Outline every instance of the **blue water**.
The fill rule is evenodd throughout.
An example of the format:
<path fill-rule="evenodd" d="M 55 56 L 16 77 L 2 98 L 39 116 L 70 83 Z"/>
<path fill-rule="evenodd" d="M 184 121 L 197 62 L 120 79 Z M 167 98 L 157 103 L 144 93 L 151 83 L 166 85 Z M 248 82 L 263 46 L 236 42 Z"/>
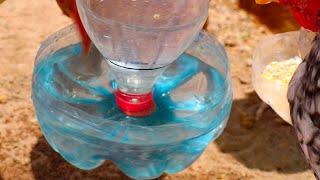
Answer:
<path fill-rule="evenodd" d="M 105 61 L 99 54 L 92 54 L 87 58 L 81 57 L 81 44 L 76 44 L 54 52 L 36 64 L 33 80 L 33 99 L 38 119 L 42 130 L 50 145 L 68 161 L 81 169 L 92 169 L 98 167 L 105 160 L 112 160 L 125 173 L 129 176 L 138 179 L 155 178 L 164 173 L 175 173 L 184 169 L 198 158 L 210 142 L 221 134 L 226 124 L 230 111 L 232 94 L 225 78 L 220 72 L 192 56 L 185 54 L 181 55 L 159 78 L 154 88 L 154 99 L 158 108 L 149 116 L 143 117 L 128 117 L 118 109 L 115 101 L 114 92 L 116 85 Z"/>

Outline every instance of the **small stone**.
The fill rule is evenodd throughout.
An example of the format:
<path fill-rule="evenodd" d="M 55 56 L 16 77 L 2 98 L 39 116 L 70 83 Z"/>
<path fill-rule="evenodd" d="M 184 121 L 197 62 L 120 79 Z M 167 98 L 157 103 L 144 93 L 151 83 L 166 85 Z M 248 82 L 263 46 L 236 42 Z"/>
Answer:
<path fill-rule="evenodd" d="M 247 67 L 252 67 L 252 59 L 247 59 L 246 62 Z"/>
<path fill-rule="evenodd" d="M 156 19 L 160 19 L 160 14 L 154 14 L 153 18 Z"/>
<path fill-rule="evenodd" d="M 218 176 L 218 179 L 224 179 L 225 177 L 225 175 L 222 175 Z"/>
<path fill-rule="evenodd" d="M 226 42 L 223 44 L 227 47 L 235 47 L 236 45 L 236 43 L 232 42 Z"/>
<path fill-rule="evenodd" d="M 34 123 L 38 122 L 37 121 L 37 119 L 36 118 L 32 118 L 28 120 L 31 122 Z"/>
<path fill-rule="evenodd" d="M 8 98 L 8 96 L 2 95 L 0 97 L 0 104 L 3 104 L 7 102 Z"/>

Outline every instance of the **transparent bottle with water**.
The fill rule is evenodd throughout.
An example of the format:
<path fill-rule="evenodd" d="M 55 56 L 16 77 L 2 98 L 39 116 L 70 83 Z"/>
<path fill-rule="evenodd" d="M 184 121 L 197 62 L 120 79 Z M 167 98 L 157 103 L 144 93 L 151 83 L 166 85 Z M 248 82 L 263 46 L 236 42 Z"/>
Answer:
<path fill-rule="evenodd" d="M 227 54 L 222 45 L 206 31 L 200 31 L 207 15 L 208 0 L 181 0 L 177 1 L 163 0 L 77 0 L 77 4 L 86 28 L 94 43 L 88 57 L 82 56 L 80 39 L 74 26 L 67 27 L 55 33 L 42 44 L 36 58 L 32 89 L 34 106 L 41 129 L 52 148 L 70 163 L 82 169 L 93 169 L 99 166 L 106 160 L 111 160 L 127 175 L 136 179 L 149 179 L 158 177 L 164 173 L 176 173 L 184 169 L 198 159 L 210 142 L 218 137 L 226 126 L 232 104 L 232 87 Z"/>
<path fill-rule="evenodd" d="M 171 63 L 188 48 L 201 29 L 208 15 L 208 0 L 181 0 L 177 1 L 167 0 L 125 0 L 121 1 L 117 0 L 77 0 L 77 3 L 81 18 L 89 35 L 98 49 L 107 60 L 111 70 L 116 78 L 118 90 L 117 97 L 119 107 L 126 112 L 135 111 L 142 111 L 153 112 L 148 110 L 153 103 L 147 104 L 153 100 L 145 97 L 152 97 L 151 93 L 155 81 L 164 70 Z"/>

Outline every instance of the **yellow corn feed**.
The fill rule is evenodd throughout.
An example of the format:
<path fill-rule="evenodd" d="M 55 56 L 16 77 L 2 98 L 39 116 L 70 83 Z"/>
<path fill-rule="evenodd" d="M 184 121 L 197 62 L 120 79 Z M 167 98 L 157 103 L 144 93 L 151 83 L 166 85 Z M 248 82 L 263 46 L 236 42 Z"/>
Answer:
<path fill-rule="evenodd" d="M 296 57 L 288 59 L 289 60 L 279 61 L 274 61 L 267 65 L 262 75 L 262 77 L 270 80 L 278 82 L 285 85 L 288 85 L 294 73 L 298 66 L 302 61 L 302 60 L 300 57 L 296 56 Z"/>

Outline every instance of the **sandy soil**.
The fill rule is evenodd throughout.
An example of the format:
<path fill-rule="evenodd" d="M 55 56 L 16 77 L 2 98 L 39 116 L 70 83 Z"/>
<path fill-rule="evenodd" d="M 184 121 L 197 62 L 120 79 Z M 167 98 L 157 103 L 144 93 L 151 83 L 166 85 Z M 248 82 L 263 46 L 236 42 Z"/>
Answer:
<path fill-rule="evenodd" d="M 270 108 L 262 114 L 260 120 L 255 116 L 261 101 L 254 92 L 250 82 L 251 58 L 254 47 L 261 38 L 276 33 L 299 29 L 286 9 L 280 8 L 275 5 L 261 7 L 253 5 L 253 0 L 212 0 L 210 7 L 210 16 L 208 30 L 215 35 L 226 47 L 229 54 L 234 87 L 234 103 L 230 119 L 226 129 L 219 139 L 212 143 L 198 161 L 182 172 L 174 175 L 165 175 L 158 179 L 220 179 L 239 180 L 243 179 L 270 180 L 310 180 L 315 178 L 309 170 L 301 153 L 291 127 L 283 122 Z M 70 165 L 51 149 L 42 135 L 35 117 L 31 100 L 31 79 L 34 58 L 41 43 L 50 34 L 71 23 L 67 17 L 63 16 L 54 0 L 7 0 L 0 5 L 0 129 L 0 179 L 126 179 L 130 179 L 123 174 L 111 163 L 107 162 L 101 167 L 92 171 L 85 171 L 79 170 Z M 280 21 L 279 16 L 286 19 Z"/>

